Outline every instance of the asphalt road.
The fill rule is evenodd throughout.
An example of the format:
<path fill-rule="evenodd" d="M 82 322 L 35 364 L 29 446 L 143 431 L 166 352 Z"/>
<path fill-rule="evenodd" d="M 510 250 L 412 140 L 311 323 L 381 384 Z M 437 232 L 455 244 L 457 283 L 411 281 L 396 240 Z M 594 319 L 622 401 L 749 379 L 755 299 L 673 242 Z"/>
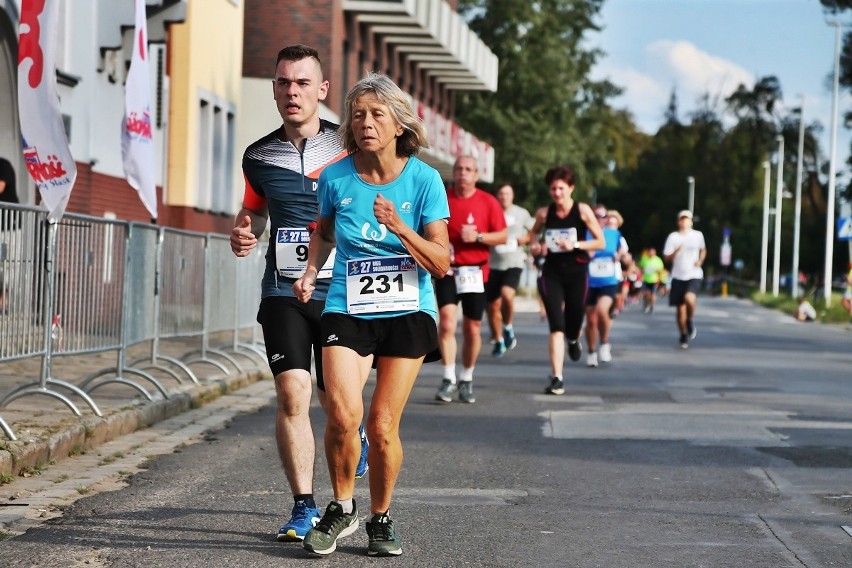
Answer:
<path fill-rule="evenodd" d="M 272 404 L 238 415 L 223 427 L 176 437 L 177 451 L 146 460 L 146 444 L 124 449 L 144 461 L 139 472 L 117 472 L 123 482 L 101 485 L 102 491 L 79 498 L 60 515 L 0 543 L 0 566 L 375 566 L 458 567 L 793 567 L 852 566 L 852 511 L 852 333 L 838 326 L 796 323 L 792 318 L 736 299 L 701 298 L 697 320 L 698 336 L 687 351 L 678 349 L 672 308 L 661 306 L 654 315 L 645 315 L 633 305 L 615 321 L 612 339 L 614 362 L 591 370 L 581 363 L 566 363 L 566 396 L 543 395 L 548 370 L 546 325 L 533 313 L 517 314 L 518 347 L 501 359 L 491 358 L 486 344 L 475 373 L 476 405 L 435 403 L 441 365 L 425 366 L 402 421 L 405 460 L 391 511 L 403 538 L 404 556 L 394 559 L 367 559 L 364 529 L 341 541 L 337 552 L 325 559 L 309 558 L 299 545 L 277 543 L 274 536 L 292 504 L 274 449 Z M 324 504 L 331 496 L 322 451 L 318 454 L 316 494 Z M 356 499 L 365 515 L 369 506 L 367 481 L 358 482 Z M 322 411 L 315 407 L 316 433 L 321 439 Z"/>

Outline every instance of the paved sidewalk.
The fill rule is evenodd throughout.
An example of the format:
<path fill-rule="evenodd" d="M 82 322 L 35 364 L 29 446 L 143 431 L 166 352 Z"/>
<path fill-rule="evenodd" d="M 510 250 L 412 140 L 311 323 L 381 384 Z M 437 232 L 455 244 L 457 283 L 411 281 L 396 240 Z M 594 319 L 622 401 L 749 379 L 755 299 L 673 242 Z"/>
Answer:
<path fill-rule="evenodd" d="M 123 377 L 138 384 L 152 396 L 150 401 L 138 390 L 126 384 L 112 383 L 99 386 L 88 393 L 102 414 L 99 418 L 87 402 L 69 389 L 49 384 L 49 389 L 67 397 L 82 414 L 77 417 L 70 408 L 58 398 L 40 392 L 12 400 L 0 410 L 0 414 L 18 439 L 12 442 L 0 429 L 0 484 L 12 482 L 19 476 L 28 477 L 53 466 L 61 467 L 62 460 L 91 450 L 120 436 L 150 427 L 157 423 L 202 406 L 222 396 L 261 380 L 272 380 L 265 360 L 255 353 L 251 356 L 230 354 L 242 369 L 238 369 L 223 359 L 216 358 L 228 371 L 206 362 L 192 363 L 189 367 L 198 379 L 197 384 L 175 366 L 169 366 L 177 376 L 155 369 L 144 370 L 161 384 L 169 398 L 164 397 L 153 383 L 126 371 L 130 362 L 146 357 L 150 360 L 150 344 L 142 344 L 128 349 Z M 77 386 L 92 374 L 117 366 L 117 351 L 94 354 L 69 356 L 54 356 L 52 360 L 52 378 Z M 37 387 L 41 375 L 42 357 L 0 363 L 0 401 L 20 385 L 29 384 Z M 179 358 L 200 348 L 200 338 L 160 341 L 160 356 Z M 114 372 L 102 378 L 114 377 Z"/>

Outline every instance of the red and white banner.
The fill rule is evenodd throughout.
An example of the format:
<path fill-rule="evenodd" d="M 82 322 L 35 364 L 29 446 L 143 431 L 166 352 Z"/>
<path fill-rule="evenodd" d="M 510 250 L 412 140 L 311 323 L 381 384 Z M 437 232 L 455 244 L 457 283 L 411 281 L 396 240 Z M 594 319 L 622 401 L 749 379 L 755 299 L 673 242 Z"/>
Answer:
<path fill-rule="evenodd" d="M 125 112 L 122 124 L 122 154 L 124 171 L 128 182 L 139 194 L 140 198 L 152 217 L 157 219 L 157 206 L 153 133 L 152 128 L 150 105 L 150 86 L 148 64 L 146 7 L 145 0 L 135 0 L 135 28 L 131 63 L 125 86 Z"/>
<path fill-rule="evenodd" d="M 26 166 L 37 187 L 51 219 L 58 221 L 64 214 L 77 174 L 77 169 L 69 147 L 62 119 L 56 85 L 55 55 L 60 1 L 22 0 L 20 17 L 18 59 L 18 101 L 23 150 Z"/>

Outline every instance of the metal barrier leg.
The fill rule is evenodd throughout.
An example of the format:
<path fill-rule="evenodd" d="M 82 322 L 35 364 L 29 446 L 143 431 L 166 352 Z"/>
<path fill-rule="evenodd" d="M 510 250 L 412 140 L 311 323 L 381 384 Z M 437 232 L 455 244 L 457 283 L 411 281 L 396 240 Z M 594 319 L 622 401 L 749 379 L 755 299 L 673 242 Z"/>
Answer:
<path fill-rule="evenodd" d="M 26 385 L 26 388 L 18 389 L 5 397 L 0 403 L 0 407 L 3 407 L 15 400 L 22 397 L 32 395 L 43 395 L 58 399 L 62 402 L 78 417 L 82 415 L 80 411 L 72 401 L 58 392 L 36 386 Z"/>
<path fill-rule="evenodd" d="M 236 354 L 242 355 L 258 365 L 263 365 L 267 362 L 265 354 L 254 346 L 246 343 L 238 343 L 232 351 Z"/>
<path fill-rule="evenodd" d="M 148 401 L 153 401 L 153 397 L 140 385 L 132 381 L 130 381 L 121 377 L 115 377 L 98 383 L 97 383 L 89 387 L 86 391 L 90 392 L 106 384 L 114 383 L 123 384 L 135 389 L 141 393 Z"/>
<path fill-rule="evenodd" d="M 14 433 L 7 423 L 3 419 L 0 415 L 0 427 L 6 435 L 9 440 L 14 441 L 18 441 Z"/>
<path fill-rule="evenodd" d="M 166 371 L 171 371 L 168 368 L 157 363 L 158 359 L 176 366 L 187 375 L 192 382 L 196 384 L 200 384 L 199 380 L 193 371 L 183 362 L 178 359 L 162 355 L 156 355 L 153 359 L 151 364 L 152 366 Z M 131 363 L 131 366 L 138 367 L 138 363 L 143 361 L 147 358 L 143 358 Z"/>
<path fill-rule="evenodd" d="M 195 358 L 184 361 L 188 365 L 196 363 L 204 363 L 212 365 L 216 367 L 220 370 L 227 375 L 231 375 L 231 370 L 221 363 L 215 360 L 204 358 L 199 357 Z"/>
<path fill-rule="evenodd" d="M 131 363 L 130 367 L 135 368 L 141 370 L 150 370 L 159 371 L 165 373 L 169 375 L 179 384 L 183 384 L 183 379 L 173 370 L 167 367 L 160 365 L 149 364 L 141 366 L 137 364 L 140 362 L 138 360 L 137 362 Z"/>
<path fill-rule="evenodd" d="M 101 370 L 86 377 L 80 384 L 86 391 L 90 393 L 97 388 L 106 384 L 113 383 L 125 384 L 134 388 L 143 394 L 149 400 L 153 400 L 153 397 L 140 385 L 124 377 L 118 368 L 110 368 Z M 164 398 L 169 399 L 168 393 L 159 381 L 151 375 L 140 370 L 129 368 L 124 368 L 123 372 L 140 376 L 154 385 Z M 109 379 L 99 382 L 93 386 L 89 386 L 95 379 L 114 372 L 114 378 Z"/>
<path fill-rule="evenodd" d="M 158 358 L 163 360 L 180 368 L 183 372 L 187 374 L 192 382 L 196 384 L 201 384 L 197 376 L 184 362 L 176 358 L 168 356 L 159 355 Z"/>
<path fill-rule="evenodd" d="M 227 375 L 231 375 L 232 371 L 218 360 L 212 359 L 206 355 L 211 354 L 220 356 L 234 366 L 238 372 L 241 372 L 241 368 L 232 358 L 213 349 L 208 348 L 206 349 L 198 350 L 189 352 L 183 355 L 182 358 L 186 364 L 198 363 L 201 362 L 210 364 L 218 368 Z M 186 358 L 197 353 L 201 356 L 188 359 Z"/>
<path fill-rule="evenodd" d="M 84 400 L 89 406 L 97 417 L 103 417 L 102 413 L 94 401 L 83 390 L 72 384 L 64 381 L 53 379 L 46 379 L 43 387 L 41 382 L 33 382 L 22 385 L 9 392 L 0 402 L 0 408 L 5 407 L 9 403 L 14 400 L 30 394 L 38 394 L 50 396 L 59 400 L 66 404 L 72 411 L 76 415 L 80 417 L 81 413 L 73 402 L 62 394 L 46 387 L 53 385 L 67 389 Z"/>

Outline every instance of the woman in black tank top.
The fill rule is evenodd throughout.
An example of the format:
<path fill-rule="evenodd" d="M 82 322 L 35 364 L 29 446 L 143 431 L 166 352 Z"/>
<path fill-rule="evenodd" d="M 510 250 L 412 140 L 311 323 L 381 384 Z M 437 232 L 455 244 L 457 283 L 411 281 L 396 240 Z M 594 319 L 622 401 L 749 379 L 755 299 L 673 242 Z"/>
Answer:
<path fill-rule="evenodd" d="M 587 267 L 589 262 L 589 252 L 603 248 L 605 244 L 602 231 L 589 205 L 575 201 L 572 196 L 575 185 L 574 171 L 568 166 L 558 166 L 549 170 L 545 177 L 553 203 L 537 211 L 534 225 L 530 231 L 531 254 L 540 254 L 543 247 L 547 252 L 539 288 L 545 308 L 550 329 L 549 348 L 551 367 L 551 375 L 545 392 L 549 394 L 565 394 L 562 373 L 565 351 L 565 339 L 567 336 L 569 355 L 572 361 L 580 360 L 582 351 L 579 339 L 585 311 L 585 301 L 588 285 Z M 544 238 L 543 242 L 539 241 L 541 234 Z"/>

